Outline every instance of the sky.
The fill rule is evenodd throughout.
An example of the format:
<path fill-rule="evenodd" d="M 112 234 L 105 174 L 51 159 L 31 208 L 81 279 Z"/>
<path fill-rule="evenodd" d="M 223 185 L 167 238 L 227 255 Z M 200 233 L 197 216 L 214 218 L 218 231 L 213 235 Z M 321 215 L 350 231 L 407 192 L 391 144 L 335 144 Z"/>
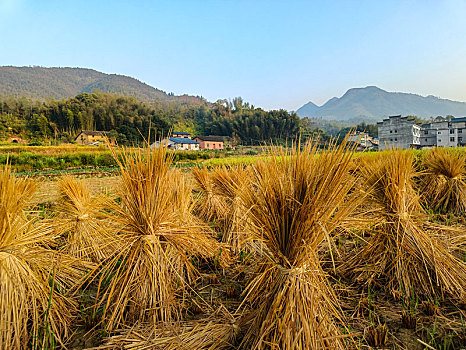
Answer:
<path fill-rule="evenodd" d="M 374 85 L 386 90 L 436 96 L 466 102 L 466 0 L 375 1 L 355 0 L 336 1 L 262 0 L 234 0 L 98 1 L 0 0 L 0 65 L 91 68 L 102 72 L 128 75 L 167 92 L 202 96 L 211 101 L 239 96 L 255 106 L 265 108 L 295 110 L 309 101 L 321 105 L 334 96 L 340 97 L 350 88 Z"/>

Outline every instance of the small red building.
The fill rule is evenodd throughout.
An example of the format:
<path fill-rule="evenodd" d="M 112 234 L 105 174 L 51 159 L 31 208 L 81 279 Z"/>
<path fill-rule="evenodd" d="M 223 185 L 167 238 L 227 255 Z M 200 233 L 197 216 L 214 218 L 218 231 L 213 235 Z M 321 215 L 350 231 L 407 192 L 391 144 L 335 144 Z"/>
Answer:
<path fill-rule="evenodd" d="M 199 143 L 199 147 L 202 151 L 204 149 L 215 150 L 223 150 L 225 147 L 225 145 L 230 148 L 234 149 L 231 142 L 231 138 L 227 136 L 215 136 L 209 135 L 211 136 L 196 136 L 193 140 Z"/>

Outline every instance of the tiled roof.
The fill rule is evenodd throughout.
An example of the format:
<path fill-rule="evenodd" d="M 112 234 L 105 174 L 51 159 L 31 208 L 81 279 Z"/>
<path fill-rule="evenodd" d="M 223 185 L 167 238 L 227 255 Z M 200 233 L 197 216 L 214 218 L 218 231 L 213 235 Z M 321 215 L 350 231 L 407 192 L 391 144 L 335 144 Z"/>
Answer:
<path fill-rule="evenodd" d="M 195 141 L 190 139 L 186 138 L 170 137 L 170 141 L 180 144 L 197 144 L 199 143 Z"/>
<path fill-rule="evenodd" d="M 174 131 L 173 134 L 182 135 L 190 135 L 190 133 L 181 131 Z"/>
<path fill-rule="evenodd" d="M 95 136 L 104 136 L 108 133 L 104 131 L 87 131 L 83 130 L 80 132 L 86 135 Z"/>
<path fill-rule="evenodd" d="M 197 138 L 203 141 L 210 141 L 219 142 L 223 142 L 231 140 L 231 138 L 227 136 L 216 136 L 211 135 L 207 136 L 198 136 L 194 137 Z"/>

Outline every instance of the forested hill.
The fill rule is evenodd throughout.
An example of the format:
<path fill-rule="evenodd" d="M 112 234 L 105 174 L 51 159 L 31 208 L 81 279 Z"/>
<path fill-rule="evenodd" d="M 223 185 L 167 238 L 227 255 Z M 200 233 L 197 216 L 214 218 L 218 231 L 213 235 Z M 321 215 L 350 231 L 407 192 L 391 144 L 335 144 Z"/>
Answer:
<path fill-rule="evenodd" d="M 165 100 L 183 103 L 203 104 L 206 101 L 199 97 L 185 95 L 179 96 L 174 96 L 163 91 L 148 85 L 134 78 L 122 75 L 114 74 L 107 74 L 90 69 L 82 68 L 56 68 L 34 67 L 24 67 L 2 66 L 0 69 L 0 96 L 28 97 L 29 98 L 43 100 L 48 98 L 61 99 L 73 97 L 81 93 L 90 93 L 96 90 L 128 96 L 132 96 L 143 101 Z"/>
<path fill-rule="evenodd" d="M 200 135 L 217 135 L 233 137 L 236 142 L 249 145 L 263 144 L 265 142 L 283 142 L 294 139 L 302 131 L 303 137 L 315 136 L 323 132 L 304 125 L 296 114 L 281 110 L 266 111 L 249 105 L 240 98 L 236 98 L 232 101 L 220 100 L 210 105 L 183 104 L 170 102 L 149 104 L 132 97 L 100 92 L 82 93 L 74 97 L 61 100 L 50 100 L 42 101 L 19 97 L 0 97 L 0 141 L 6 141 L 12 136 L 19 136 L 25 141 L 50 143 L 71 142 L 83 130 L 94 130 L 107 131 L 121 144 L 131 145 L 142 142 L 144 136 L 149 135 L 149 129 L 152 137 L 165 135 L 174 128 Z"/>

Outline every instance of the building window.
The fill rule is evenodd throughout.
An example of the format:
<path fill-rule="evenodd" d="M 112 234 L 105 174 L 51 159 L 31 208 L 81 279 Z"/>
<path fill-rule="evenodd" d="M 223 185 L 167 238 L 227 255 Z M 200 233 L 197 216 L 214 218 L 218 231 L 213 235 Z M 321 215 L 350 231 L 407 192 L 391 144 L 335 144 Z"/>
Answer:
<path fill-rule="evenodd" d="M 458 134 L 461 134 L 463 129 L 458 129 Z"/>
<path fill-rule="evenodd" d="M 397 132 L 396 128 L 394 132 L 397 133 Z"/>
<path fill-rule="evenodd" d="M 454 134 L 454 129 L 451 129 L 449 130 L 450 134 Z"/>
<path fill-rule="evenodd" d="M 424 132 L 425 135 L 428 135 L 429 133 L 428 129 L 427 131 L 426 129 Z"/>
<path fill-rule="evenodd" d="M 425 139 L 426 143 L 428 139 L 426 137 Z"/>
<path fill-rule="evenodd" d="M 458 142 L 462 143 L 463 140 L 462 137 L 458 137 Z"/>
<path fill-rule="evenodd" d="M 397 140 L 397 138 L 395 138 L 395 143 Z"/>
<path fill-rule="evenodd" d="M 390 133 L 392 133 L 392 130 L 390 130 Z"/>
<path fill-rule="evenodd" d="M 454 142 L 455 140 L 455 138 L 454 137 L 450 137 L 450 142 Z"/>
<path fill-rule="evenodd" d="M 438 131 L 438 135 L 442 134 L 441 133 L 441 131 Z"/>
<path fill-rule="evenodd" d="M 390 139 L 391 142 L 393 142 L 393 139 Z"/>

